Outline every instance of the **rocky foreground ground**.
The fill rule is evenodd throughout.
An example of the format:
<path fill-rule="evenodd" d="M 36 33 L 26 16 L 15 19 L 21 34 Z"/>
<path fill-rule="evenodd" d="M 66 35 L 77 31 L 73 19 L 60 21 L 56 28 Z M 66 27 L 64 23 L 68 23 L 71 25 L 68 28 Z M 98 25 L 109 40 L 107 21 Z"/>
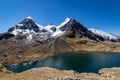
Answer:
<path fill-rule="evenodd" d="M 70 70 L 71 71 L 61 70 L 55 69 L 46 67 L 40 68 L 36 68 L 26 71 L 19 73 L 14 73 L 10 71 L 5 69 L 1 64 L 0 66 L 0 80 L 120 80 L 120 68 L 106 68 L 99 70 L 99 73 L 98 74 L 94 73 L 78 73 L 74 71 Z"/>

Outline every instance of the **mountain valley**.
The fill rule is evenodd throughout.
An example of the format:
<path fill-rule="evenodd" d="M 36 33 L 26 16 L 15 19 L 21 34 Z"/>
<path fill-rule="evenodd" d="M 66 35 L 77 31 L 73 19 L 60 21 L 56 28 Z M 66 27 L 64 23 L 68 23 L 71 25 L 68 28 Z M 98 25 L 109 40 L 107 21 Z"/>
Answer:
<path fill-rule="evenodd" d="M 5 33 L 1 33 L 0 36 L 0 63 L 4 65 L 5 66 L 12 64 L 20 63 L 32 61 L 37 59 L 42 58 L 49 56 L 53 56 L 59 53 L 75 51 L 88 51 L 107 52 L 120 52 L 120 38 L 117 36 L 97 30 L 93 29 L 88 29 L 83 25 L 78 22 L 74 19 L 66 18 L 66 20 L 62 23 L 60 25 L 56 26 L 52 24 L 45 27 L 42 26 L 35 22 L 32 17 L 27 17 L 21 22 L 12 27 Z"/>

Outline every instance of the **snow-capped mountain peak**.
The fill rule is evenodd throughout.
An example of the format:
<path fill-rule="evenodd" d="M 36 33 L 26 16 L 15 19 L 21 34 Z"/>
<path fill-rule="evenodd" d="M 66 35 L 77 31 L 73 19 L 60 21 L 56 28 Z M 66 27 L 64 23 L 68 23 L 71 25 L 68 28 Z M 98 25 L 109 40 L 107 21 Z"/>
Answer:
<path fill-rule="evenodd" d="M 38 24 L 38 23 L 34 21 L 34 19 L 30 16 L 29 16 L 24 19 L 28 21 L 31 20 L 32 20 L 33 24 L 34 22 L 36 26 L 37 25 L 39 28 L 39 29 L 43 29 L 43 26 Z M 21 25 L 22 25 L 22 24 L 21 23 Z"/>
<path fill-rule="evenodd" d="M 58 37 L 64 35 L 65 31 L 62 31 L 60 28 L 64 27 L 67 23 L 69 23 L 71 19 L 70 18 L 66 18 L 64 22 L 63 22 L 59 25 L 56 27 L 56 31 L 50 36 L 53 37 Z"/>
<path fill-rule="evenodd" d="M 40 25 L 34 21 L 32 17 L 29 16 L 26 18 L 21 22 L 17 24 L 13 27 L 8 30 L 8 32 L 10 32 L 15 31 L 13 32 L 18 31 L 16 32 L 20 31 L 21 33 L 21 30 L 25 31 L 26 29 L 35 31 L 36 32 L 40 32 L 41 29 L 43 29 L 43 26 Z M 17 29 L 18 29 L 18 30 L 17 31 Z"/>
<path fill-rule="evenodd" d="M 59 25 L 56 27 L 56 31 L 50 36 L 53 37 L 58 37 L 64 35 L 65 31 L 62 31 L 60 28 L 65 26 L 68 22 L 70 22 L 71 19 L 70 18 L 66 18 L 64 22 L 63 22 Z"/>
<path fill-rule="evenodd" d="M 107 33 L 103 31 L 97 29 L 91 28 L 88 29 L 83 25 L 78 22 L 74 19 L 68 18 L 66 18 L 64 22 L 63 22 L 59 25 L 57 26 L 52 24 L 45 26 L 46 27 L 40 25 L 34 21 L 32 17 L 29 16 L 26 18 L 21 22 L 17 24 L 8 30 L 8 32 L 16 36 L 18 35 L 25 36 L 28 38 L 26 39 L 33 40 L 36 38 L 40 40 L 40 39 L 44 41 L 45 40 L 48 38 L 59 37 L 65 35 L 67 35 L 67 37 L 73 38 L 73 37 L 81 35 L 89 38 L 93 40 L 102 41 L 108 40 L 111 41 L 117 41 L 117 37 L 109 33 Z"/>
<path fill-rule="evenodd" d="M 65 22 L 69 22 L 70 20 L 70 18 L 66 18 L 65 21 Z"/>
<path fill-rule="evenodd" d="M 66 18 L 64 22 L 62 23 L 57 27 L 58 29 L 68 23 L 71 19 L 70 18 Z"/>
<path fill-rule="evenodd" d="M 27 19 L 34 19 L 30 16 L 29 16 L 27 17 L 25 18 Z"/>
<path fill-rule="evenodd" d="M 109 33 L 105 32 L 104 31 L 93 28 L 89 28 L 88 30 L 89 30 L 95 34 L 96 34 L 108 40 L 116 40 L 117 38 L 117 37 Z"/>

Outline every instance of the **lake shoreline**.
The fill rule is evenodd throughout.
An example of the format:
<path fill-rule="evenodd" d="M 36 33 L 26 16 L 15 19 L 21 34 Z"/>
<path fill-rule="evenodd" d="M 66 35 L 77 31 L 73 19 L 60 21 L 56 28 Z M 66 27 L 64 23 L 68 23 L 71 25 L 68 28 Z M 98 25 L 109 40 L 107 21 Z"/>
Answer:
<path fill-rule="evenodd" d="M 24 61 L 19 63 L 12 63 L 6 66 L 7 65 L 4 65 L 5 67 L 10 66 L 14 65 L 13 66 L 17 64 L 22 64 L 32 62 L 43 59 L 50 57 L 51 57 L 61 54 L 65 54 L 63 53 L 69 54 L 69 52 L 77 52 L 75 53 L 80 52 L 86 52 L 91 54 L 92 52 L 92 54 L 97 52 L 98 53 L 105 53 L 106 54 L 107 53 L 112 54 L 116 53 L 114 54 L 119 53 L 120 53 L 120 52 L 113 52 L 101 51 L 89 51 L 83 50 L 79 50 L 77 51 L 70 51 L 62 53 L 58 53 L 54 55 L 53 54 L 49 54 L 48 52 L 48 54 L 43 56 L 39 58 L 33 59 L 35 60 L 32 59 L 28 61 Z"/>
<path fill-rule="evenodd" d="M 14 69 L 19 71 L 15 71 L 16 72 L 20 73 L 21 72 L 28 70 L 32 68 L 41 67 L 51 67 L 62 70 L 74 70 L 81 73 L 82 72 L 93 72 L 97 73 L 99 69 L 104 68 L 118 67 L 118 65 L 120 65 L 119 61 L 118 63 L 116 63 L 116 59 L 118 62 L 119 58 L 118 58 L 120 55 L 119 53 L 109 53 L 93 52 L 95 53 L 91 52 L 81 51 L 82 52 L 78 51 L 80 52 L 72 52 L 60 53 L 53 56 L 54 55 L 50 55 L 46 56 L 43 58 L 36 59 L 36 60 L 23 63 L 13 65 L 15 64 L 12 64 L 12 65 L 5 67 L 9 69 L 9 70 L 13 70 L 14 71 Z M 82 68 L 82 70 L 79 70 L 79 68 Z M 95 71 L 94 68 L 91 67 L 95 67 Z M 62 65 L 57 64 L 59 63 Z M 111 58 L 112 60 L 112 61 L 110 60 Z M 65 65 L 65 69 L 64 66 L 64 64 Z M 22 67 L 23 69 L 23 70 L 21 69 Z M 61 66 L 62 66 L 64 67 L 60 67 Z M 24 68 L 25 66 L 25 70 Z M 85 66 L 85 70 L 84 68 Z M 92 65 L 89 65 L 90 64 Z M 75 65 L 77 66 L 74 66 Z M 101 65 L 103 66 L 100 66 Z M 112 66 L 109 66 L 110 65 Z"/>
<path fill-rule="evenodd" d="M 110 68 L 106 68 L 100 69 L 98 73 L 79 73 L 72 70 L 61 70 L 53 68 L 45 67 L 39 68 L 35 68 L 19 73 L 14 73 L 5 69 L 3 66 L 1 69 L 0 67 L 0 71 L 3 71 L 1 72 L 0 73 L 0 79 L 5 80 L 22 80 L 22 79 L 26 80 L 30 79 L 28 80 L 36 80 L 34 79 L 39 80 L 57 80 L 55 79 L 60 80 L 67 80 L 65 79 L 69 80 L 70 79 L 75 80 L 73 79 L 78 80 L 109 80 L 107 79 L 112 80 L 119 80 L 120 76 L 119 78 L 120 71 L 120 67 L 116 68 L 118 67 Z"/>

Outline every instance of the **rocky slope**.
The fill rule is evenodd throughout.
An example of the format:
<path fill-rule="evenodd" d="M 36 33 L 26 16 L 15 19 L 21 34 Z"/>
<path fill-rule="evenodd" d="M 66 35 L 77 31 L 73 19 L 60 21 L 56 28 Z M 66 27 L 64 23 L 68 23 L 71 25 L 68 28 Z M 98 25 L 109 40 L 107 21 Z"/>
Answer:
<path fill-rule="evenodd" d="M 52 56 L 62 52 L 66 52 L 73 51 L 73 49 L 69 46 L 68 45 L 64 39 L 60 38 L 55 38 L 57 39 L 54 39 L 49 42 L 46 41 L 45 43 L 41 43 L 39 42 L 35 44 L 24 45 L 24 44 L 17 43 L 14 41 L 8 40 L 0 41 L 0 63 L 4 65 L 5 66 L 12 64 L 27 62 L 31 61 L 41 58 L 43 58 L 48 56 Z"/>
<path fill-rule="evenodd" d="M 74 50 L 75 51 L 82 51 L 80 50 L 88 51 L 92 51 L 105 52 L 120 52 L 120 43 L 118 42 L 119 43 L 109 42 L 110 41 L 106 42 L 108 41 L 104 42 L 98 42 L 85 37 L 83 38 L 74 37 L 76 38 L 69 38 L 67 37 L 65 38 L 67 42 Z"/>

